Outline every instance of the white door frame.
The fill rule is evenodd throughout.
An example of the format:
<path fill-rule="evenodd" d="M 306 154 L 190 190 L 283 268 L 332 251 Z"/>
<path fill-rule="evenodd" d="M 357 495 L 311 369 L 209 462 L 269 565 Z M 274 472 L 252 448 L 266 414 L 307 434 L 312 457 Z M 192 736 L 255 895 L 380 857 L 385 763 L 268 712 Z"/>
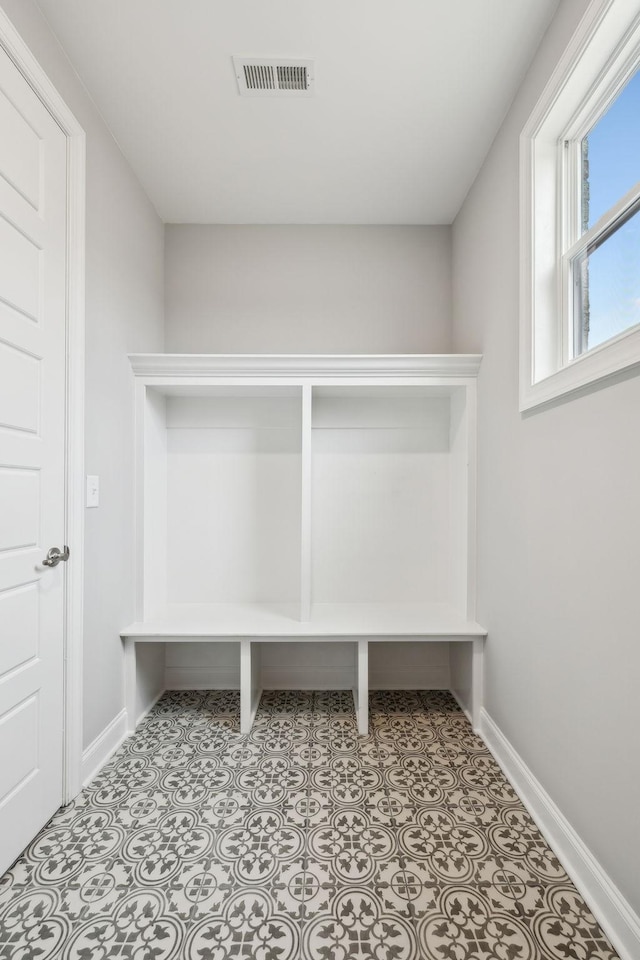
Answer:
<path fill-rule="evenodd" d="M 67 803 L 81 790 L 82 730 L 82 677 L 84 549 L 84 409 L 85 393 L 84 370 L 85 226 L 85 133 L 44 72 L 2 9 L 0 7 L 0 43 L 63 131 L 67 139 L 67 162 L 66 315 L 66 359 L 65 542 L 70 546 L 71 560 L 66 569 L 64 607 L 64 746 L 63 803 Z"/>

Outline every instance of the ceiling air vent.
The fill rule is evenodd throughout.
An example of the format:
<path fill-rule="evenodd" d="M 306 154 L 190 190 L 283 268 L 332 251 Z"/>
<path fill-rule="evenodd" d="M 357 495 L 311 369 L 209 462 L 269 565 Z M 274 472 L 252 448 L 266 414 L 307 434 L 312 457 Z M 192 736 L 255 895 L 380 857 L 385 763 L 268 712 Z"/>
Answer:
<path fill-rule="evenodd" d="M 313 60 L 264 59 L 232 57 L 240 95 L 247 96 L 275 96 L 290 97 L 311 96 L 313 92 Z"/>

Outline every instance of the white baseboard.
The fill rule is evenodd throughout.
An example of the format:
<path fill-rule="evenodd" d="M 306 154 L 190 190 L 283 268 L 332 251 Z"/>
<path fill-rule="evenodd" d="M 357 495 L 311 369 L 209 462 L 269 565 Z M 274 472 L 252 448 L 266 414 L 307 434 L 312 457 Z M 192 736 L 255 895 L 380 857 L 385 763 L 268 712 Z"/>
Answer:
<path fill-rule="evenodd" d="M 324 665 L 314 664 L 310 666 L 306 664 L 272 665 L 263 663 L 260 670 L 261 687 L 266 690 L 336 690 L 351 689 L 353 685 L 353 671 L 343 665 Z"/>
<path fill-rule="evenodd" d="M 263 664 L 260 671 L 263 689 L 302 690 L 338 690 L 351 689 L 354 684 L 349 671 L 342 666 L 314 665 L 312 669 L 305 665 L 272 666 Z M 201 667 L 167 667 L 165 671 L 165 686 L 167 690 L 240 689 L 238 670 L 233 668 L 199 666 Z M 419 677 L 389 678 L 373 676 L 369 686 L 370 690 L 403 689 L 448 689 L 448 675 L 444 670 L 435 672 L 428 682 Z"/>
<path fill-rule="evenodd" d="M 429 665 L 427 669 L 418 671 L 404 668 L 399 663 L 393 671 L 381 672 L 370 668 L 369 685 L 369 690 L 448 690 L 450 686 L 450 677 L 448 665 Z"/>
<path fill-rule="evenodd" d="M 622 960 L 638 960 L 640 956 L 640 919 L 519 755 L 484 708 L 481 712 L 479 732 L 575 885 L 589 906 L 598 922 Z"/>
<path fill-rule="evenodd" d="M 214 690 L 239 689 L 240 685 L 240 675 L 237 667 L 214 666 L 210 667 L 204 666 L 190 666 L 186 667 L 168 666 L 165 670 L 165 689 L 170 690 L 203 690 L 210 689 Z"/>
<path fill-rule="evenodd" d="M 81 779 L 83 787 L 86 787 L 108 761 L 113 754 L 128 736 L 126 709 L 123 708 L 115 717 L 83 752 L 81 767 Z"/>

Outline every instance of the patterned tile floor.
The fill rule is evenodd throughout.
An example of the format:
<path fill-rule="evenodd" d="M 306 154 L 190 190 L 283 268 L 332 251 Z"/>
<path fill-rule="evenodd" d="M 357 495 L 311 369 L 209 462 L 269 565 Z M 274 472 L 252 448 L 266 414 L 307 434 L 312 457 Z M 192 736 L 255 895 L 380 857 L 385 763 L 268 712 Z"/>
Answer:
<path fill-rule="evenodd" d="M 350 693 L 265 693 L 251 735 L 239 735 L 239 696 L 233 692 L 166 693 L 136 733 L 75 802 L 57 814 L 0 883 L 0 958 L 15 960 L 229 960 L 613 960 L 614 952 L 494 761 L 448 693 L 384 692 L 371 695 L 371 735 L 358 738 Z"/>

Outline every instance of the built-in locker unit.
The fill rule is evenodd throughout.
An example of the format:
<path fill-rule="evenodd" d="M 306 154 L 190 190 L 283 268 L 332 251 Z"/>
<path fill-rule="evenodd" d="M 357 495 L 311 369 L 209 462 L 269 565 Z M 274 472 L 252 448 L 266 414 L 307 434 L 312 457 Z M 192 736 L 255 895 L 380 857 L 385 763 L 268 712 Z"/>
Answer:
<path fill-rule="evenodd" d="M 249 730 L 263 688 L 353 689 L 361 733 L 367 730 L 368 687 L 450 687 L 474 718 L 480 706 L 483 630 L 475 621 L 475 419 L 477 356 L 231 356 L 139 355 L 131 357 L 136 396 L 136 621 L 121 632 L 126 644 L 127 704 L 130 726 L 135 725 L 137 687 L 143 680 L 136 650 L 140 642 L 157 644 L 167 687 L 241 688 L 242 730 Z"/>

